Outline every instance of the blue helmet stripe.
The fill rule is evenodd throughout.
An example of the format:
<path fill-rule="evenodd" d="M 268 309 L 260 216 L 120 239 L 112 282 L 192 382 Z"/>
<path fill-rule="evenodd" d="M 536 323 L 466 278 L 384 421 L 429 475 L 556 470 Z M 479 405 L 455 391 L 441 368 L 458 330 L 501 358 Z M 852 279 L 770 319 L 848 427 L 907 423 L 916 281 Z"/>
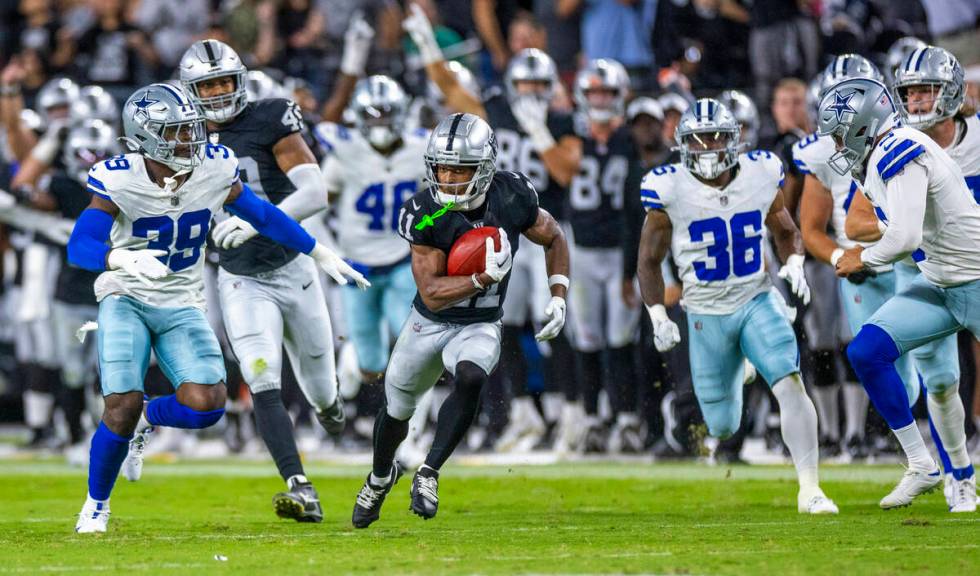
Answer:
<path fill-rule="evenodd" d="M 915 67 L 915 71 L 919 71 L 922 62 L 927 50 L 926 48 L 922 48 L 919 50 L 919 54 L 916 60 Z"/>
<path fill-rule="evenodd" d="M 154 85 L 163 88 L 172 94 L 176 99 L 178 103 L 182 106 L 186 105 L 178 91 L 171 86 L 167 84 L 163 83 L 154 84 Z"/>

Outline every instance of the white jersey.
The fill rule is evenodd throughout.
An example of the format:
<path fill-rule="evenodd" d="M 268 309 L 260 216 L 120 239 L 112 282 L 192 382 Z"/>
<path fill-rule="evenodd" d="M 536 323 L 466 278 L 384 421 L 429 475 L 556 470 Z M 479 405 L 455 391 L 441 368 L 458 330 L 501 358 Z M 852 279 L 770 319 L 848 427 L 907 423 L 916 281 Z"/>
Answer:
<path fill-rule="evenodd" d="M 833 209 L 831 223 L 835 232 L 835 240 L 838 246 L 847 249 L 859 244 L 847 237 L 845 231 L 846 215 L 854 196 L 858 191 L 858 184 L 848 175 L 841 176 L 829 166 L 828 160 L 836 151 L 832 138 L 814 133 L 797 142 L 792 148 L 793 160 L 800 172 L 814 176 L 823 186 L 830 190 L 833 200 Z"/>
<path fill-rule="evenodd" d="M 980 279 L 980 208 L 967 185 L 961 170 L 949 155 L 928 136 L 917 130 L 900 125 L 879 142 L 869 155 L 864 190 L 875 207 L 879 217 L 887 223 L 889 214 L 902 210 L 902 205 L 889 205 L 886 187 L 893 181 L 900 184 L 906 164 L 914 162 L 924 166 L 928 177 L 921 247 L 922 255 L 916 258 L 919 268 L 929 281 L 940 286 L 951 286 Z"/>
<path fill-rule="evenodd" d="M 668 214 L 672 225 L 671 253 L 679 271 L 685 306 L 691 312 L 701 314 L 730 314 L 757 295 L 768 290 L 772 286 L 764 268 L 767 239 L 765 220 L 783 180 L 784 174 L 781 160 L 769 151 L 756 151 L 739 155 L 739 170 L 735 178 L 723 189 L 708 186 L 696 178 L 681 164 L 664 165 L 653 169 L 644 177 L 641 187 L 641 200 L 647 210 L 662 209 Z"/>
<path fill-rule="evenodd" d="M 980 114 L 965 118 L 965 133 L 959 136 L 956 142 L 945 150 L 961 170 L 976 202 L 980 204 Z"/>
<path fill-rule="evenodd" d="M 111 228 L 110 249 L 159 249 L 168 252 L 161 258 L 171 271 L 165 277 L 151 281 L 153 287 L 148 287 L 121 269 L 106 271 L 99 276 L 94 286 L 96 298 L 100 301 L 110 294 L 124 294 L 150 305 L 160 307 L 194 307 L 204 309 L 203 283 L 204 251 L 212 215 L 220 209 L 228 197 L 230 187 L 238 180 L 238 161 L 230 149 L 220 145 L 208 145 L 206 156 L 174 194 L 156 185 L 148 175 L 143 156 L 136 153 L 125 154 L 94 165 L 89 173 L 88 186 L 90 191 L 112 201 L 120 209 Z"/>
<path fill-rule="evenodd" d="M 421 186 L 426 174 L 424 155 L 428 140 L 428 133 L 424 128 L 402 134 L 403 144 L 390 156 L 381 155 L 358 131 L 325 121 L 315 128 L 316 136 L 328 151 L 322 169 L 329 194 L 340 194 L 337 203 L 337 242 L 343 256 L 355 263 L 373 267 L 391 265 L 408 257 L 411 248 L 397 232 L 398 216 L 403 202 L 415 194 Z"/>

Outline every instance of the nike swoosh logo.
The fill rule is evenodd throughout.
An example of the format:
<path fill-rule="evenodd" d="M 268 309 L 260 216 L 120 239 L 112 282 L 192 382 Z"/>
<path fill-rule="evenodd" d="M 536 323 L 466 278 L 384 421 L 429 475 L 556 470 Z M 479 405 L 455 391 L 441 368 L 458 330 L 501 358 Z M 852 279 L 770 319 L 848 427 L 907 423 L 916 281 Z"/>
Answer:
<path fill-rule="evenodd" d="M 420 208 L 414 200 L 412 202 L 414 210 L 419 210 Z"/>
<path fill-rule="evenodd" d="M 313 282 L 312 279 L 310 282 L 302 286 L 302 289 L 305 290 L 311 286 Z"/>

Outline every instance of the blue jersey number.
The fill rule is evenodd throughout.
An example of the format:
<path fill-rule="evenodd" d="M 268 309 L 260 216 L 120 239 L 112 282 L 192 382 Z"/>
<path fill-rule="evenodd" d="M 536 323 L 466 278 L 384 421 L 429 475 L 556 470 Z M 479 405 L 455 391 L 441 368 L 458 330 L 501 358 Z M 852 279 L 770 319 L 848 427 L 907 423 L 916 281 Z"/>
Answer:
<path fill-rule="evenodd" d="M 164 250 L 168 253 L 157 258 L 173 271 L 178 272 L 191 266 L 197 262 L 206 239 L 211 218 L 210 210 L 204 209 L 182 214 L 176 222 L 176 242 L 174 238 L 174 220 L 167 216 L 144 217 L 133 222 L 133 233 L 134 237 L 149 238 L 147 249 Z"/>
<path fill-rule="evenodd" d="M 762 264 L 761 246 L 762 236 L 762 217 L 760 211 L 736 213 L 727 224 L 720 216 L 693 222 L 689 225 L 689 232 L 692 242 L 702 242 L 709 233 L 712 237 L 712 243 L 706 246 L 708 258 L 713 259 L 713 264 L 702 261 L 694 261 L 693 266 L 698 280 L 710 282 L 726 280 L 733 271 L 736 277 L 743 277 L 758 272 Z"/>
<path fill-rule="evenodd" d="M 405 181 L 395 185 L 393 191 L 393 201 L 390 210 L 385 204 L 385 183 L 374 184 L 365 189 L 355 203 L 355 207 L 358 212 L 369 215 L 371 219 L 368 226 L 369 230 L 380 231 L 386 229 L 385 222 L 387 212 L 389 225 L 392 230 L 398 230 L 398 216 L 400 208 L 406 197 L 414 194 L 417 189 L 417 181 Z"/>

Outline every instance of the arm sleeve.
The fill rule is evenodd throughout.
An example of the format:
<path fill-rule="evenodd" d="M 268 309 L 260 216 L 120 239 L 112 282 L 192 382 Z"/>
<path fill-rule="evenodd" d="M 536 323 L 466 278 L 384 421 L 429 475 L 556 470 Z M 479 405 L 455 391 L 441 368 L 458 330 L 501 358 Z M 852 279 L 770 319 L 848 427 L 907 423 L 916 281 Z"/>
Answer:
<path fill-rule="evenodd" d="M 280 210 L 295 220 L 301 221 L 327 208 L 327 194 L 320 169 L 315 163 L 298 164 L 288 171 L 286 175 L 297 189 L 290 194 L 277 205 Z"/>
<path fill-rule="evenodd" d="M 257 197 L 254 193 L 246 184 L 242 184 L 242 191 L 233 203 L 226 205 L 230 212 L 250 223 L 259 233 L 284 246 L 307 254 L 311 252 L 316 243 L 315 239 L 293 219 L 274 205 Z"/>
<path fill-rule="evenodd" d="M 90 271 L 106 271 L 106 256 L 110 249 L 108 243 L 114 218 L 113 216 L 101 210 L 91 208 L 83 211 L 77 220 L 67 246 L 68 259 L 71 264 Z"/>
<path fill-rule="evenodd" d="M 903 259 L 917 249 L 922 240 L 922 231 L 925 214 L 928 186 L 928 175 L 924 166 L 917 162 L 908 164 L 904 174 L 890 179 L 886 185 L 885 196 L 891 213 L 888 222 L 888 226 L 880 240 L 861 254 L 861 261 L 869 266 L 880 266 Z"/>

